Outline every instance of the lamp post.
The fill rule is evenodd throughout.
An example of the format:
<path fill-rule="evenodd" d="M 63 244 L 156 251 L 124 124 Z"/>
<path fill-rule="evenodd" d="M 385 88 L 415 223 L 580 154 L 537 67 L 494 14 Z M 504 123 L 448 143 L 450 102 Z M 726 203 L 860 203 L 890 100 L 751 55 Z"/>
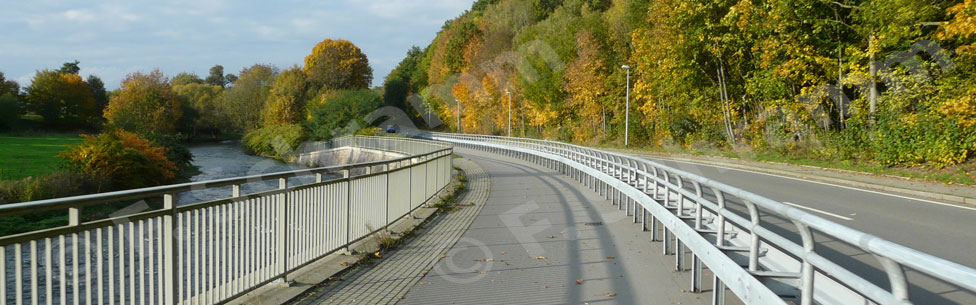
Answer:
<path fill-rule="evenodd" d="M 461 133 L 461 126 L 460 113 L 460 109 L 461 105 L 459 100 L 457 99 L 455 99 L 457 106 L 457 129 L 458 133 Z"/>
<path fill-rule="evenodd" d="M 512 110 L 511 106 L 512 104 L 511 99 L 512 101 L 511 95 L 509 89 L 506 89 L 505 93 L 508 95 L 508 136 L 511 137 L 511 130 L 512 126 L 511 119 Z"/>
<path fill-rule="evenodd" d="M 622 65 L 621 68 L 626 70 L 627 72 L 626 94 L 625 119 L 625 147 L 629 146 L 628 145 L 629 139 L 629 83 L 630 67 L 627 65 Z"/>

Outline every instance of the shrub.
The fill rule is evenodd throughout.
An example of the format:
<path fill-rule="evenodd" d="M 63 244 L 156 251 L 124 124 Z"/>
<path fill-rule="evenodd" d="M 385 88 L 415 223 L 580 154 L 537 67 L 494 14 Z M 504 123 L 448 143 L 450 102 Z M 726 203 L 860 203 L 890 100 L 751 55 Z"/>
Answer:
<path fill-rule="evenodd" d="M 380 96 L 374 92 L 367 90 L 357 90 L 339 92 L 335 94 L 319 96 L 325 100 L 315 104 L 310 110 L 311 118 L 306 122 L 311 137 L 320 140 L 328 140 L 341 133 L 352 134 L 366 125 L 364 119 L 367 114 L 383 106 L 383 102 Z"/>
<path fill-rule="evenodd" d="M 170 182 L 175 178 L 178 168 L 166 155 L 167 151 L 165 147 L 154 145 L 149 141 L 133 133 L 119 130 L 94 136 L 85 136 L 85 141 L 81 144 L 63 152 L 61 156 L 67 160 L 67 168 L 96 179 L 107 179 L 117 188 L 134 188 L 159 185 Z"/>
<path fill-rule="evenodd" d="M 9 129 L 13 129 L 17 124 L 19 120 L 19 116 L 22 111 L 21 110 L 19 102 L 14 96 L 8 94 L 0 96 L 0 130 Z"/>
<path fill-rule="evenodd" d="M 87 179 L 82 174 L 66 171 L 59 171 L 33 177 L 29 177 L 16 181 L 9 181 L 0 183 L 0 204 L 14 203 L 79 195 L 86 193 L 86 189 L 97 193 L 99 182 L 92 179 Z"/>
<path fill-rule="evenodd" d="M 300 145 L 307 137 L 304 129 L 299 124 L 282 125 L 265 127 L 251 131 L 244 136 L 243 143 L 243 147 L 246 153 L 275 158 L 278 159 L 284 159 Z"/>

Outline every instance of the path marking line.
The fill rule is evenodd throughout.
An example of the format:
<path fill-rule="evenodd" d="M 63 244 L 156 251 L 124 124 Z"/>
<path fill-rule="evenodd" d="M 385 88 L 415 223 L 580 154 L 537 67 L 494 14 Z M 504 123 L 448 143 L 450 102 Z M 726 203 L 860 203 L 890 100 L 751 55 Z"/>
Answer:
<path fill-rule="evenodd" d="M 894 194 L 871 190 L 852 187 L 830 183 L 810 180 L 793 177 L 774 174 L 750 170 L 741 169 L 722 166 L 675 160 L 644 157 L 646 159 L 654 161 L 667 161 L 694 165 L 708 167 L 725 169 L 751 173 L 782 178 L 824 185 L 842 188 L 858 191 L 883 195 L 893 197 L 935 204 L 944 206 L 976 211 L 976 207 L 964 206 L 925 199 Z"/>
<path fill-rule="evenodd" d="M 800 205 L 798 204 L 783 201 L 782 203 L 798 208 L 807 210 L 830 216 L 841 219 L 849 221 L 853 221 L 854 219 L 849 217 L 843 216 L 836 214 L 817 209 Z"/>

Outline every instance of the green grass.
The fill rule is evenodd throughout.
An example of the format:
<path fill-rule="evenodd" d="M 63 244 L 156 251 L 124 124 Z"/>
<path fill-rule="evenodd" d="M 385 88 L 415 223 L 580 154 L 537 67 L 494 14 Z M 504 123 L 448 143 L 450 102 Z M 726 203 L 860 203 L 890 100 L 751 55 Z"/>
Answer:
<path fill-rule="evenodd" d="M 84 139 L 76 135 L 57 134 L 33 136 L 15 136 L 0 134 L 0 180 L 17 180 L 32 176 L 48 173 L 56 170 L 62 161 L 58 156 L 59 152 L 66 150 L 68 146 L 80 144 Z"/>

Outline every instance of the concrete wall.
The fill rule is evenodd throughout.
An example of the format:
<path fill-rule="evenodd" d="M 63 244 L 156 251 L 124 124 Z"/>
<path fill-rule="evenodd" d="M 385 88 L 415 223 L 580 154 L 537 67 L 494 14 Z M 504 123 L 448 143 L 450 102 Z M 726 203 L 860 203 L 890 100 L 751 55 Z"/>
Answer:
<path fill-rule="evenodd" d="M 303 153 L 298 155 L 294 162 L 309 167 L 319 167 L 377 161 L 388 160 L 404 157 L 406 155 L 395 153 L 356 147 L 340 147 L 338 148 L 320 150 Z"/>

